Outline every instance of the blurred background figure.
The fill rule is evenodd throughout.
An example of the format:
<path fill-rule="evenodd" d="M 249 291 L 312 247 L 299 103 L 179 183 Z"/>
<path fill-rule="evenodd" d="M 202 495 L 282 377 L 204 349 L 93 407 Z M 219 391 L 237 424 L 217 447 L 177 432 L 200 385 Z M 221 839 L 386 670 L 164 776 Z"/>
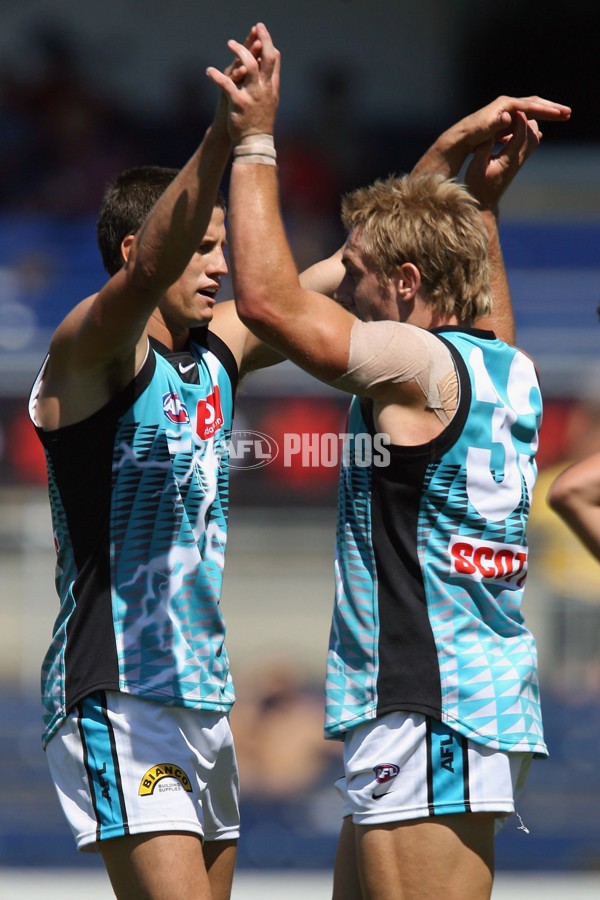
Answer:
<path fill-rule="evenodd" d="M 548 431 L 542 426 L 541 445 L 549 447 L 548 464 L 541 467 L 530 518 L 531 578 L 536 590 L 541 593 L 538 619 L 543 632 L 540 655 L 545 681 L 564 696 L 575 695 L 580 703 L 584 697 L 595 699 L 600 693 L 600 565 L 574 533 L 548 504 L 548 492 L 555 479 L 566 467 L 600 451 L 600 364 L 592 364 L 583 376 L 580 392 L 558 417 L 549 416 Z"/>
<path fill-rule="evenodd" d="M 274 659 L 244 673 L 231 723 L 235 739 L 242 787 L 240 806 L 245 836 L 237 864 L 254 868 L 326 868 L 330 865 L 331 847 L 339 826 L 340 802 L 333 784 L 342 771 L 340 745 L 323 739 L 323 705 L 321 684 L 311 679 L 306 669 L 298 662 Z"/>

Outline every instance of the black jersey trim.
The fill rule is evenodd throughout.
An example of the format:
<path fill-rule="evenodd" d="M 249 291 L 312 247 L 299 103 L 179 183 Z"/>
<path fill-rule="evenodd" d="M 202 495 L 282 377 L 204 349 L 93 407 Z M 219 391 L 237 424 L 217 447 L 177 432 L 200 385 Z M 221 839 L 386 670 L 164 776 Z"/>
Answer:
<path fill-rule="evenodd" d="M 466 423 L 471 404 L 472 396 L 471 382 L 466 364 L 459 350 L 449 341 L 444 339 L 443 335 L 437 334 L 438 338 L 448 347 L 456 367 L 459 386 L 459 398 L 457 408 L 454 415 L 449 423 L 438 436 L 423 444 L 413 445 L 387 444 L 386 448 L 394 458 L 400 460 L 404 458 L 409 459 L 414 462 L 420 460 L 433 461 L 449 450 L 459 438 Z M 373 400 L 363 397 L 360 400 L 361 413 L 372 437 L 376 434 L 373 412 Z M 492 332 L 482 332 L 480 334 L 493 336 Z M 456 328 L 455 331 L 465 333 L 465 329 Z"/>
<path fill-rule="evenodd" d="M 418 551 L 418 523 L 424 483 L 429 466 L 437 462 L 459 438 L 466 423 L 471 403 L 471 384 L 467 367 L 458 350 L 440 336 L 451 352 L 456 367 L 460 390 L 457 409 L 449 425 L 433 440 L 419 446 L 386 445 L 391 457 L 388 466 L 371 468 L 371 528 L 377 579 L 377 603 L 381 626 L 378 640 L 379 670 L 377 678 L 377 712 L 380 716 L 383 710 L 404 709 L 403 697 L 411 697 L 411 707 L 416 711 L 440 717 L 442 696 L 438 656 L 428 611 L 425 586 Z M 361 411 L 368 428 L 374 433 L 373 404 L 370 400 L 361 402 Z"/>
<path fill-rule="evenodd" d="M 199 368 L 199 362 L 192 352 L 189 343 L 181 350 L 176 351 L 170 349 L 165 345 L 153 337 L 149 338 L 151 349 L 163 358 L 170 364 L 181 380 L 187 384 L 200 385 Z"/>
<path fill-rule="evenodd" d="M 459 325 L 455 326 L 447 325 L 446 325 L 430 329 L 430 333 L 440 336 L 445 332 L 452 333 L 460 333 L 476 337 L 480 339 L 489 340 L 498 340 L 497 336 L 492 330 L 475 328 L 469 328 Z"/>
<path fill-rule="evenodd" d="M 89 684 L 118 685 L 118 663 L 111 609 L 109 527 L 113 454 L 116 423 L 148 386 L 155 372 L 156 356 L 150 351 L 140 371 L 130 383 L 103 407 L 84 420 L 52 431 L 35 428 L 48 454 L 54 482 L 63 508 L 77 574 L 73 586 L 74 607 L 67 624 L 67 641 L 65 653 L 65 692 L 67 709 L 89 690 Z M 85 649 L 85 642 L 78 639 L 79 634 L 92 629 L 99 646 L 104 648 L 100 661 Z M 82 497 L 82 485 L 87 494 Z"/>
<path fill-rule="evenodd" d="M 55 476 L 55 482 L 59 490 L 73 544 L 73 551 L 78 569 L 89 556 L 90 548 L 83 546 L 85 542 L 83 536 L 97 530 L 89 529 L 90 510 L 94 510 L 96 522 L 101 519 L 110 495 L 111 473 L 114 444 L 115 422 L 128 410 L 147 388 L 155 372 L 156 360 L 154 353 L 149 352 L 146 360 L 137 376 L 103 407 L 84 420 L 48 432 L 35 425 L 41 441 L 48 452 Z M 87 504 L 81 504 L 81 484 L 86 484 L 90 493 Z"/>
<path fill-rule="evenodd" d="M 232 352 L 226 343 L 217 335 L 209 330 L 206 330 L 206 340 L 208 348 L 219 360 L 226 371 L 230 380 L 234 396 L 237 389 L 239 377 L 239 369 L 235 358 Z M 196 329 L 192 333 L 195 339 Z"/>
<path fill-rule="evenodd" d="M 226 343 L 217 335 L 206 327 L 199 327 L 190 330 L 188 343 L 182 352 L 176 354 L 155 338 L 149 338 L 153 349 L 168 360 L 175 355 L 179 359 L 185 351 L 189 352 L 190 345 L 195 345 L 212 353 L 219 361 L 225 370 L 230 381 L 232 389 L 232 396 L 235 397 L 239 378 L 239 370 L 235 357 Z"/>

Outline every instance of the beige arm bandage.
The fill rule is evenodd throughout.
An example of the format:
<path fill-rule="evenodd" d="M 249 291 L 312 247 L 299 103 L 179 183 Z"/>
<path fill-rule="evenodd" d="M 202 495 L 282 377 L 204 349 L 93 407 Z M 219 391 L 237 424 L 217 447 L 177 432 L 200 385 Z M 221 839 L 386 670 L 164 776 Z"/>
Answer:
<path fill-rule="evenodd" d="M 357 320 L 352 327 L 350 348 L 347 372 L 332 384 L 355 394 L 370 396 L 375 386 L 386 383 L 398 383 L 414 381 L 418 384 L 426 400 L 427 407 L 434 411 L 444 424 L 448 424 L 456 409 L 458 398 L 458 380 L 452 356 L 447 346 L 434 335 L 425 330 L 412 325 L 389 321 L 365 323 Z"/>

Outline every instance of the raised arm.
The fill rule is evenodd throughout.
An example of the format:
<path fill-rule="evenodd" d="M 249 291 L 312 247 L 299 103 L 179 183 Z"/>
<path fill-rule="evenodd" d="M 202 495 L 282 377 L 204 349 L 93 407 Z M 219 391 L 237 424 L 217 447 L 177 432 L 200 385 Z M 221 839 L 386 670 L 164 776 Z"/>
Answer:
<path fill-rule="evenodd" d="M 286 357 L 254 334 L 240 319 L 234 300 L 218 303 L 214 311 L 214 315 L 210 328 L 225 341 L 236 358 L 238 365 L 240 378 L 253 371 L 275 365 L 283 361 Z M 344 269 L 341 260 L 343 247 L 329 257 L 309 267 L 298 275 L 302 288 L 332 297 L 343 277 Z"/>
<path fill-rule="evenodd" d="M 208 76 L 226 92 L 230 105 L 230 130 L 235 148 L 230 182 L 229 209 L 231 259 L 236 302 L 240 318 L 263 340 L 325 382 L 334 380 L 346 371 L 353 316 L 323 294 L 302 287 L 285 232 L 280 210 L 278 179 L 272 139 L 279 92 L 280 57 L 264 25 L 258 24 L 255 31 L 263 45 L 258 60 L 241 44 L 230 40 L 229 47 L 246 66 L 249 75 L 240 89 L 226 75 L 213 68 L 208 70 Z M 310 286 L 324 284 L 312 274 L 306 278 Z"/>
<path fill-rule="evenodd" d="M 492 315 L 476 322 L 477 326 L 494 330 L 498 337 L 513 344 L 515 336 L 514 319 L 511 298 L 498 232 L 499 205 L 501 198 L 526 160 L 538 146 L 542 136 L 536 120 L 565 121 L 570 117 L 570 108 L 536 96 L 521 98 L 503 96 L 461 120 L 442 134 L 427 151 L 413 169 L 413 173 L 437 172 L 447 177 L 457 177 L 468 157 L 473 155 L 465 173 L 465 181 L 472 194 L 479 200 L 488 235 L 492 293 L 494 304 Z"/>
<path fill-rule="evenodd" d="M 59 329 L 51 351 L 51 362 L 85 369 L 119 365 L 128 361 L 143 336 L 149 318 L 171 284 L 177 280 L 202 241 L 213 212 L 216 196 L 231 147 L 226 129 L 216 122 L 207 132 L 200 146 L 161 196 L 138 233 L 125 238 L 123 245 L 126 263 L 101 289 L 95 296 L 76 308 Z M 54 351 L 68 348 L 68 353 L 62 356 Z"/>
<path fill-rule="evenodd" d="M 170 289 L 174 304 L 183 307 L 184 301 L 173 287 L 197 252 L 204 253 L 205 236 L 213 215 L 218 190 L 231 148 L 227 122 L 227 104 L 220 94 L 216 115 L 197 150 L 164 191 L 137 232 L 124 236 L 119 249 L 125 263 L 120 269 L 115 261 L 113 275 L 98 293 L 79 303 L 63 320 L 54 334 L 39 393 L 36 414 L 43 428 L 54 429 L 82 420 L 103 406 L 132 379 L 143 363 L 147 350 L 147 331 L 159 305 Z M 161 319 L 157 327 L 173 333 L 173 341 L 185 341 L 190 327 L 203 323 L 194 319 L 195 306 L 192 302 L 181 318 Z M 234 77 L 242 78 L 245 73 L 241 66 Z"/>
<path fill-rule="evenodd" d="M 478 326 L 492 329 L 511 343 L 514 337 L 514 325 L 510 296 L 498 234 L 498 211 L 501 197 L 527 158 L 539 144 L 541 134 L 534 116 L 542 120 L 565 121 L 570 116 L 570 108 L 539 97 L 518 98 L 500 97 L 482 109 L 464 118 L 441 134 L 412 169 L 414 174 L 438 173 L 448 177 L 457 177 L 467 159 L 473 157 L 466 171 L 466 180 L 471 193 L 479 200 L 490 243 L 490 258 L 494 307 L 493 317 L 478 322 Z M 311 267 L 300 276 L 304 287 L 332 296 L 344 276 L 341 248 L 337 253 Z M 526 130 L 522 126 L 523 114 L 528 118 Z M 494 153 L 496 143 L 502 144 L 500 152 Z"/>
<path fill-rule="evenodd" d="M 436 172 L 450 178 L 457 177 L 464 163 L 473 151 L 483 144 L 499 141 L 513 133 L 514 113 L 523 113 L 529 119 L 553 121 L 567 121 L 571 113 L 570 107 L 535 96 L 520 98 L 501 96 L 481 109 L 465 117 L 442 133 L 416 164 L 412 174 L 421 174 L 427 172 Z"/>
<path fill-rule="evenodd" d="M 494 331 L 499 338 L 513 344 L 516 338 L 513 305 L 500 240 L 498 224 L 500 199 L 527 158 L 539 145 L 542 136 L 535 120 L 528 120 L 523 112 L 515 112 L 511 123 L 512 133 L 500 141 L 501 149 L 495 155 L 494 148 L 496 142 L 494 138 L 478 146 L 474 152 L 465 174 L 465 181 L 471 192 L 480 202 L 481 211 L 488 237 L 488 249 L 490 269 L 490 283 L 493 305 L 490 315 L 477 321 L 476 326 Z"/>

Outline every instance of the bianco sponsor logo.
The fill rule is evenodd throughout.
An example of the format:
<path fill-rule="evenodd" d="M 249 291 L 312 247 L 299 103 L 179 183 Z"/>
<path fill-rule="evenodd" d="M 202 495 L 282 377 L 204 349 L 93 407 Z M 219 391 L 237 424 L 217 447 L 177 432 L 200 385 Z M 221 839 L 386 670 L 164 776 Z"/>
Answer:
<path fill-rule="evenodd" d="M 185 771 L 175 764 L 169 763 L 161 763 L 153 766 L 145 773 L 141 780 L 138 791 L 140 796 L 152 795 L 158 783 L 164 779 L 171 779 L 183 788 L 185 791 L 192 792 L 192 787 L 189 779 Z"/>
<path fill-rule="evenodd" d="M 528 552 L 526 547 L 479 540 L 469 536 L 452 536 L 449 546 L 451 574 L 457 576 L 468 577 L 476 581 L 494 582 L 500 585 L 519 588 L 523 586 L 527 571 Z"/>

